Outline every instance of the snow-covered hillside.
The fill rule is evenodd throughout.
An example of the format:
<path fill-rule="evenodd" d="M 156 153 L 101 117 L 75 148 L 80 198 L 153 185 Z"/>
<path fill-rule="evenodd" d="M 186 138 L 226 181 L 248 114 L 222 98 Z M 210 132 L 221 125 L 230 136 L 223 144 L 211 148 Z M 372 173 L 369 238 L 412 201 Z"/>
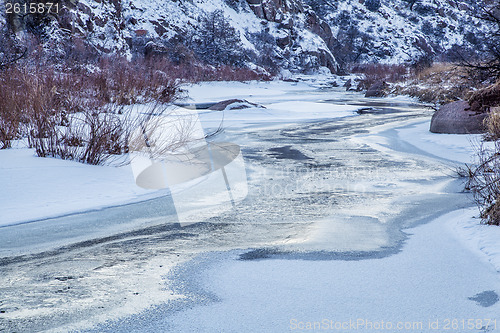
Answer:
<path fill-rule="evenodd" d="M 144 0 L 82 0 L 78 2 L 63 0 L 61 11 L 50 20 L 19 23 L 19 27 L 31 26 L 31 32 L 40 33 L 39 25 L 43 26 L 43 34 L 51 51 L 64 58 L 66 43 L 74 43 L 75 37 L 88 43 L 98 52 L 117 53 L 130 57 L 152 53 L 161 53 L 177 61 L 190 61 L 195 57 L 215 66 L 214 60 L 231 65 L 241 65 L 254 68 L 255 65 L 268 68 L 306 71 L 324 66 L 334 73 L 344 64 L 360 62 L 407 63 L 411 64 L 427 59 L 450 60 L 450 49 L 469 47 L 475 50 L 481 47 L 476 32 L 484 28 L 473 14 L 476 8 L 489 0 L 477 2 L 470 0 L 219 0 L 170 0 L 166 1 Z M 212 40 L 220 48 L 229 48 L 232 53 L 231 57 L 219 56 L 218 51 L 210 48 L 205 42 Z M 27 20 L 18 16 L 8 22 Z M 207 53 L 212 53 L 211 57 L 203 57 Z"/>
<path fill-rule="evenodd" d="M 335 73 L 339 68 L 332 52 L 333 46 L 331 32 L 327 25 L 318 18 L 311 9 L 300 0 L 273 1 L 235 0 L 156 1 L 152 0 L 106 1 L 82 0 L 75 6 L 67 6 L 51 27 L 49 38 L 62 40 L 67 38 L 65 33 L 71 31 L 73 35 L 81 36 L 103 52 L 117 52 L 130 56 L 153 50 L 159 52 L 168 49 L 171 54 L 182 45 L 191 48 L 196 47 L 196 39 L 206 38 L 200 30 L 203 19 L 217 10 L 235 31 L 237 40 L 232 43 L 239 48 L 239 56 L 248 64 L 268 65 L 265 62 L 272 62 L 281 68 L 296 69 L 317 68 L 322 65 Z"/>
<path fill-rule="evenodd" d="M 428 56 L 435 57 L 443 54 L 455 46 L 468 46 L 475 41 L 473 30 L 480 28 L 480 21 L 472 15 L 476 7 L 485 1 L 435 0 L 348 0 L 338 1 L 304 0 L 313 7 L 320 17 L 326 20 L 331 27 L 335 36 L 344 49 L 342 54 L 335 54 L 347 61 L 397 63 L 414 62 L 421 58 Z"/>

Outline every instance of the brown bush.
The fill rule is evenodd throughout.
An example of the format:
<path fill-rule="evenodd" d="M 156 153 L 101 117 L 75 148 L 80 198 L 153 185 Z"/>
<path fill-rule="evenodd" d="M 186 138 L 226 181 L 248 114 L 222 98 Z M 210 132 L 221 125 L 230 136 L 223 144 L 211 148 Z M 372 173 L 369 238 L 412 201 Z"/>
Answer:
<path fill-rule="evenodd" d="M 476 91 L 473 93 L 469 99 L 469 104 L 472 110 L 480 112 L 489 112 L 490 108 L 500 106 L 500 81 L 497 83 Z"/>
<path fill-rule="evenodd" d="M 170 75 L 168 71 L 170 64 L 166 62 L 140 59 L 130 62 L 122 58 L 102 58 L 96 70 L 92 72 L 84 69 L 75 69 L 65 74 L 66 81 L 71 81 L 69 95 L 74 96 L 79 96 L 86 99 L 93 99 L 101 105 L 109 103 L 113 103 L 121 105 L 126 105 L 138 103 L 147 103 L 155 101 L 166 103 L 170 102 L 175 99 L 179 90 L 177 81 L 174 76 Z"/>
<path fill-rule="evenodd" d="M 37 155 L 43 157 L 49 156 L 70 159 L 90 164 L 104 164 L 112 157 L 128 152 L 127 137 L 132 129 L 140 119 L 135 119 L 124 105 L 151 103 L 156 105 L 154 112 L 161 112 L 162 105 L 172 102 L 180 96 L 181 90 L 179 84 L 185 82 L 224 80 L 266 80 L 271 78 L 267 73 L 259 73 L 253 70 L 226 66 L 215 67 L 188 63 L 175 64 L 163 58 L 137 59 L 131 62 L 119 57 L 107 57 L 102 59 L 92 71 L 89 67 L 77 66 L 63 69 L 48 65 L 42 65 L 36 68 L 30 67 L 16 67 L 0 70 L 0 77 L 0 148 L 9 148 L 13 139 L 19 136 L 23 129 L 28 139 L 29 146 L 35 148 Z"/>
<path fill-rule="evenodd" d="M 35 148 L 37 155 L 41 157 L 52 156 L 58 156 L 57 151 L 57 145 L 58 145 L 56 133 L 57 127 L 60 123 L 58 120 L 63 110 L 63 105 L 62 100 L 64 97 L 58 89 L 60 86 L 59 76 L 53 71 L 48 69 L 39 72 L 29 73 L 24 75 L 24 86 L 26 97 L 24 109 L 27 119 L 28 135 L 30 146 Z"/>
<path fill-rule="evenodd" d="M 362 73 L 367 76 L 375 78 L 382 79 L 388 82 L 399 82 L 404 80 L 407 78 L 408 72 L 407 68 L 403 65 L 385 64 L 355 64 L 351 69 L 351 73 Z"/>
<path fill-rule="evenodd" d="M 38 156 L 43 157 L 49 156 L 75 160 L 90 164 L 103 164 L 112 155 L 127 153 L 127 134 L 131 125 L 127 115 L 123 115 L 122 104 L 158 102 L 165 103 L 173 101 L 179 93 L 178 83 L 172 79 L 163 71 L 154 66 L 144 63 L 129 63 L 120 59 L 114 62 L 103 62 L 101 70 L 95 72 L 83 71 L 79 69 L 66 72 L 58 71 L 48 65 L 35 70 L 12 68 L 0 71 L 0 131 L 1 148 L 11 147 L 11 141 L 20 135 L 21 127 L 25 128 L 29 146 L 35 149 Z M 82 121 L 74 121 L 77 117 Z"/>
<path fill-rule="evenodd" d="M 483 221 L 488 224 L 495 225 L 500 225 L 500 141 L 495 141 L 493 148 L 486 148 L 484 144 L 480 145 L 477 150 L 477 161 L 476 166 L 472 166 L 466 165 L 466 169 L 459 172 L 468 177 L 466 184 L 466 189 L 471 191 L 474 195 L 474 199 L 479 208 Z"/>
<path fill-rule="evenodd" d="M 358 64 L 354 66 L 349 70 L 353 73 L 357 73 L 364 74 L 364 79 L 359 82 L 358 86 L 358 90 L 366 90 L 375 83 L 381 81 L 388 82 L 392 83 L 399 82 L 406 80 L 408 73 L 408 71 L 406 67 L 402 65 L 378 64 Z"/>
<path fill-rule="evenodd" d="M 0 149 L 10 148 L 12 140 L 16 139 L 20 133 L 20 127 L 23 117 L 24 103 L 26 99 L 24 94 L 25 90 L 23 86 L 23 82 L 19 80 L 19 73 L 14 69 L 5 69 L 0 76 Z"/>

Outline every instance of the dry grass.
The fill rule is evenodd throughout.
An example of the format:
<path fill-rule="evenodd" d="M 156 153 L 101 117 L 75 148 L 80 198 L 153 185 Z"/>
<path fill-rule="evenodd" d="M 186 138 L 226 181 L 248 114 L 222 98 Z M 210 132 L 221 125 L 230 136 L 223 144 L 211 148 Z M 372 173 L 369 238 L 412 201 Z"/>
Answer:
<path fill-rule="evenodd" d="M 440 84 L 448 81 L 452 78 L 454 78 L 459 75 L 464 75 L 464 78 L 467 74 L 465 71 L 459 68 L 455 65 L 447 63 L 436 63 L 429 67 L 421 70 L 413 74 L 413 78 L 423 81 L 436 84 Z"/>
<path fill-rule="evenodd" d="M 491 108 L 487 118 L 485 118 L 484 123 L 487 130 L 487 132 L 485 135 L 484 139 L 488 141 L 495 141 L 500 139 L 500 108 L 496 107 L 495 108 Z"/>
<path fill-rule="evenodd" d="M 418 98 L 423 102 L 439 104 L 444 104 L 461 99 L 467 99 L 472 87 L 478 85 L 475 79 L 468 70 L 452 64 L 444 63 L 436 63 L 431 66 L 420 71 L 412 73 L 404 84 L 395 84 L 391 92 L 397 94 L 403 94 Z"/>
<path fill-rule="evenodd" d="M 489 112 L 491 108 L 500 106 L 500 81 L 495 84 L 486 87 L 478 90 L 472 93 L 469 99 L 469 104 L 471 105 L 471 109 L 475 111 L 482 112 Z"/>
<path fill-rule="evenodd" d="M 412 97 L 416 97 L 422 101 L 429 103 L 442 104 L 462 99 L 466 99 L 472 87 L 477 85 L 476 80 L 468 70 L 452 64 L 444 63 L 436 63 L 429 67 L 422 68 L 418 70 L 412 70 L 402 65 L 367 64 L 363 65 L 357 65 L 350 70 L 354 73 L 363 73 L 366 77 L 358 84 L 358 90 L 366 90 L 376 82 L 383 81 L 388 83 L 392 83 L 390 93 L 401 95 L 408 95 Z"/>

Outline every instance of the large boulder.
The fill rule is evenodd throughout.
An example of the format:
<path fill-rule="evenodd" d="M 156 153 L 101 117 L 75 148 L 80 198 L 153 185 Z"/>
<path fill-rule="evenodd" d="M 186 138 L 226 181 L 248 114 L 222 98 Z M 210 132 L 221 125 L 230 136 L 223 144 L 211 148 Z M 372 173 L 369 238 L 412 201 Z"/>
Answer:
<path fill-rule="evenodd" d="M 457 101 L 445 105 L 435 112 L 431 120 L 430 131 L 434 133 L 461 134 L 476 134 L 485 132 L 484 120 L 488 113 L 479 113 L 470 110 L 470 105 L 465 101 Z"/>
<path fill-rule="evenodd" d="M 382 97 L 386 96 L 386 91 L 388 87 L 387 83 L 383 81 L 378 81 L 374 83 L 368 88 L 368 89 L 365 94 L 365 97 Z"/>

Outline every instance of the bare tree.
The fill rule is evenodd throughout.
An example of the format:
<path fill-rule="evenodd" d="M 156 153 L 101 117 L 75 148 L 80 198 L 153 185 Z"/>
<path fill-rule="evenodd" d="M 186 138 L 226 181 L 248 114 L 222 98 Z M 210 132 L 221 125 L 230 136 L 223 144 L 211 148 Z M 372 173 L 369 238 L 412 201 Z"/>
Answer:
<path fill-rule="evenodd" d="M 21 59 L 26 57 L 28 51 L 27 47 L 21 45 L 21 43 L 16 39 L 15 35 L 11 32 L 5 27 L 0 29 L 0 70 L 2 70 L 17 63 Z"/>
<path fill-rule="evenodd" d="M 494 225 L 500 225 L 500 141 L 495 141 L 493 148 L 487 148 L 482 142 L 477 149 L 477 162 L 476 166 L 466 165 L 466 168 L 459 171 L 459 174 L 468 178 L 466 185 L 466 190 L 470 190 L 473 194 L 474 200 L 478 206 L 482 218 L 486 223 Z"/>
<path fill-rule="evenodd" d="M 486 5 L 482 2 L 477 3 L 473 15 L 483 22 L 482 29 L 478 29 L 473 32 L 474 38 L 474 46 L 476 57 L 470 57 L 457 51 L 460 64 L 466 67 L 485 72 L 495 78 L 500 78 L 500 1 L 496 0 L 490 5 Z"/>

